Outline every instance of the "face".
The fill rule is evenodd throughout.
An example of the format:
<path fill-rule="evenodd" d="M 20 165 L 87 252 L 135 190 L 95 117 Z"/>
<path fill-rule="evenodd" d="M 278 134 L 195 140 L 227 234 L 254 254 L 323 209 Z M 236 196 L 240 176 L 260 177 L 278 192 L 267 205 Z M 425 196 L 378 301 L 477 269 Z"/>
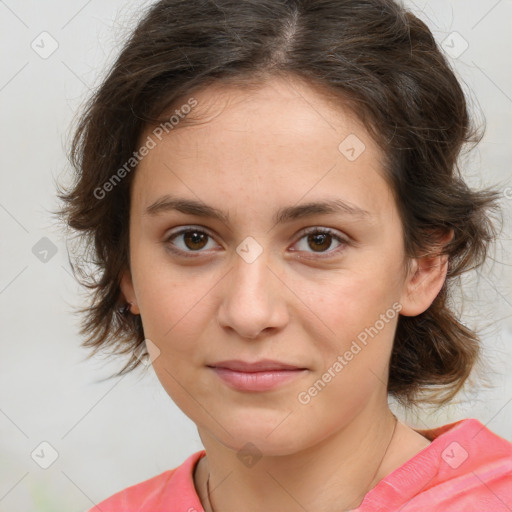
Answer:
<path fill-rule="evenodd" d="M 335 109 L 315 90 L 301 83 L 275 79 L 255 91 L 214 86 L 194 96 L 198 102 L 193 115 L 208 114 L 207 122 L 170 131 L 139 163 L 132 185 L 130 221 L 130 272 L 123 276 L 122 289 L 126 298 L 135 304 L 131 312 L 140 313 L 155 372 L 170 397 L 197 426 L 226 446 L 237 450 L 251 440 L 265 454 L 286 455 L 311 446 L 334 433 L 366 409 L 387 406 L 387 371 L 399 311 L 412 307 L 405 271 L 402 225 L 391 191 L 383 176 L 382 153 L 356 118 L 341 107 Z M 236 375 L 210 368 L 225 360 L 255 361 L 274 360 L 303 370 L 270 374 L 251 381 L 256 389 L 225 381 L 221 375 Z M 169 198 L 197 202 L 219 213 L 218 219 L 195 208 L 172 207 Z M 339 209 L 303 208 L 307 203 L 334 203 Z M 278 381 L 264 388 L 272 377 Z M 152 134 L 149 128 L 140 140 Z"/>

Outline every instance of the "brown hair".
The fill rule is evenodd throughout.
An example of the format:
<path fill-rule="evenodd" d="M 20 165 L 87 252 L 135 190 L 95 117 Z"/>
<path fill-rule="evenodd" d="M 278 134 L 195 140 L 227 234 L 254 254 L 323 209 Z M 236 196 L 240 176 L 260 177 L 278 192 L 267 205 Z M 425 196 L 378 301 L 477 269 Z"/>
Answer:
<path fill-rule="evenodd" d="M 392 0 L 162 0 L 150 7 L 125 45 L 106 78 L 90 100 L 77 128 L 71 148 L 71 160 L 77 174 L 69 191 L 59 190 L 59 198 L 65 202 L 59 213 L 70 228 L 77 231 L 86 248 L 71 267 L 82 275 L 81 283 L 92 291 L 90 306 L 84 308 L 81 334 L 87 336 L 82 345 L 96 351 L 111 346 L 115 353 L 132 355 L 117 377 L 141 365 L 137 355 L 145 344 L 141 316 L 118 314 L 123 299 L 119 284 L 121 272 L 129 266 L 129 219 L 130 187 L 134 172 L 125 166 L 136 150 L 143 129 L 158 122 L 160 115 L 194 93 L 216 82 L 251 87 L 279 75 L 292 76 L 320 89 L 330 98 L 354 111 L 386 155 L 386 175 L 401 214 L 407 258 L 430 252 L 442 235 L 453 229 L 454 237 L 441 251 L 449 256 L 448 275 L 442 290 L 427 311 L 415 317 L 400 316 L 390 363 L 388 392 L 402 404 L 446 403 L 459 391 L 479 357 L 479 336 L 460 322 L 449 306 L 449 285 L 455 277 L 482 264 L 496 232 L 488 212 L 497 209 L 498 192 L 490 190 L 471 191 L 462 178 L 457 162 L 463 144 L 480 140 L 470 123 L 464 93 L 426 24 Z M 97 192 L 124 165 L 125 173 L 104 195 Z M 97 280 L 86 272 L 82 265 L 91 263 L 100 271 Z"/>

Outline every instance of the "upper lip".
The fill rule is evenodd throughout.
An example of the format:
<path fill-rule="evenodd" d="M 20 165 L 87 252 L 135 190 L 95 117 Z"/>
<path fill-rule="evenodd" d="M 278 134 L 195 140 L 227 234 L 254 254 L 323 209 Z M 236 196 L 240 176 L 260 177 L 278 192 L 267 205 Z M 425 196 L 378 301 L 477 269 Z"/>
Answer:
<path fill-rule="evenodd" d="M 209 365 L 210 367 L 223 368 L 229 369 L 234 371 L 247 372 L 269 371 L 284 370 L 292 370 L 305 369 L 305 368 L 294 365 L 272 360 L 266 359 L 254 362 L 248 362 L 240 360 L 230 360 L 217 362 Z"/>

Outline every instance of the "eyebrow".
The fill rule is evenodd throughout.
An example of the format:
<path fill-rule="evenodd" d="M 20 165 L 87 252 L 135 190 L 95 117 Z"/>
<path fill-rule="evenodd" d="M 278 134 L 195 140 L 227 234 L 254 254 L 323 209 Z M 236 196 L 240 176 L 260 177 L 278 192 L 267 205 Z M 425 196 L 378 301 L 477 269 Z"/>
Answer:
<path fill-rule="evenodd" d="M 372 216 L 370 212 L 354 205 L 338 199 L 327 199 L 329 200 L 318 201 L 297 205 L 284 207 L 280 208 L 274 215 L 273 219 L 275 224 L 280 224 L 320 214 L 344 214 L 359 218 L 367 218 Z M 165 212 L 176 211 L 191 215 L 218 220 L 228 225 L 230 224 L 229 214 L 222 211 L 216 208 L 195 200 L 165 195 L 159 198 L 146 208 L 145 215 L 155 216 Z"/>

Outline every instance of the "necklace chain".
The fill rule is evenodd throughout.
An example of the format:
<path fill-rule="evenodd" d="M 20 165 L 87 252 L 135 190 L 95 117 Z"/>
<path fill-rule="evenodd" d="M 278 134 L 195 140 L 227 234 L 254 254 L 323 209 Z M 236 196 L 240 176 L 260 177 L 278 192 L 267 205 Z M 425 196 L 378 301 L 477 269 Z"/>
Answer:
<path fill-rule="evenodd" d="M 380 468 L 387 453 L 392 440 L 393 440 L 398 421 L 397 417 L 393 413 L 393 416 L 395 419 L 394 425 L 391 437 L 389 441 L 379 464 L 376 470 L 373 475 L 369 485 L 373 482 Z M 208 473 L 206 484 L 206 498 L 209 510 L 206 512 L 214 512 L 210 499 L 209 481 L 210 477 L 210 473 Z M 366 489 L 365 494 L 370 490 L 371 489 Z"/>

